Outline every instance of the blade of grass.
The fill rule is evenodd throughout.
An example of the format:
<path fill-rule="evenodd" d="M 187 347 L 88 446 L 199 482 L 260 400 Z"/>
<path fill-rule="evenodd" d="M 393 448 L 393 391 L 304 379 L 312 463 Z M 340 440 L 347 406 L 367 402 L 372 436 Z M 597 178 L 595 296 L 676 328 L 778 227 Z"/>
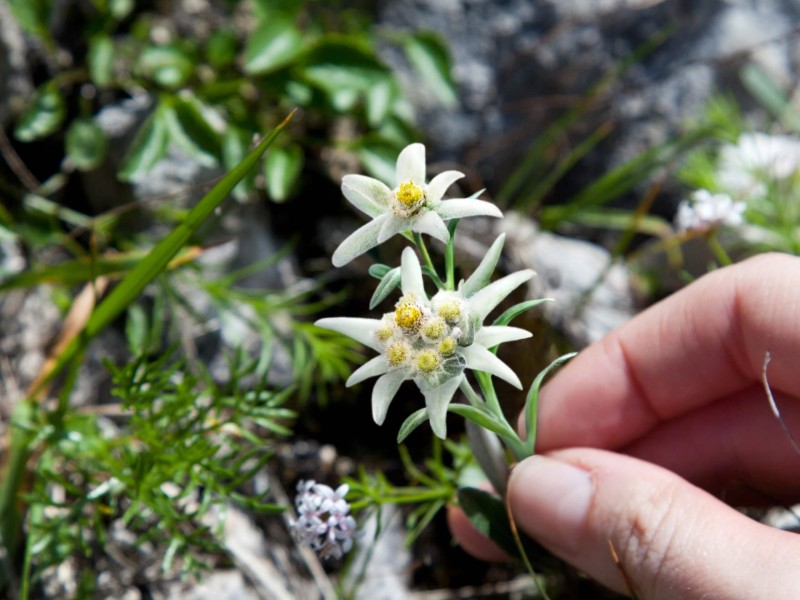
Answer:
<path fill-rule="evenodd" d="M 672 162 L 689 150 L 694 145 L 707 137 L 707 131 L 703 126 L 662 145 L 649 149 L 630 160 L 611 170 L 584 188 L 563 205 L 545 207 L 542 211 L 540 220 L 543 227 L 551 230 L 557 228 L 563 221 L 572 219 L 586 208 L 602 206 L 632 189 L 636 185 L 643 181 L 658 169 Z"/>
<path fill-rule="evenodd" d="M 529 211 L 538 207 L 544 198 L 564 175 L 614 130 L 614 124 L 610 121 L 606 121 L 592 133 L 582 140 L 542 178 L 537 181 L 527 190 L 521 193 L 517 209 L 523 211 Z"/>
<path fill-rule="evenodd" d="M 675 25 L 668 25 L 656 32 L 624 58 L 612 69 L 591 86 L 578 104 L 560 116 L 532 143 L 523 160 L 513 172 L 497 195 L 496 200 L 498 204 L 509 204 L 519 199 L 521 192 L 529 182 L 536 182 L 547 177 L 548 157 L 557 141 L 565 135 L 611 88 L 628 70 L 668 40 L 675 31 Z"/>
<path fill-rule="evenodd" d="M 139 297 L 144 288 L 161 273 L 194 233 L 225 199 L 236 185 L 258 161 L 293 116 L 294 111 L 265 138 L 248 155 L 208 192 L 186 216 L 185 220 L 181 223 L 165 238 L 139 263 L 133 268 L 96 309 L 90 318 L 81 336 L 68 346 L 54 367 L 51 377 L 57 373 L 81 347 L 103 330 L 135 300 Z"/>
<path fill-rule="evenodd" d="M 99 257 L 93 261 L 83 258 L 46 266 L 23 272 L 9 277 L 0 284 L 0 293 L 20 288 L 28 288 L 47 283 L 66 285 L 73 285 L 86 282 L 100 276 L 120 276 L 134 267 L 143 257 L 144 251 L 133 251 L 120 254 Z M 181 250 L 177 256 L 167 264 L 167 269 L 175 268 L 193 260 L 202 253 L 203 249 L 197 245 Z"/>
<path fill-rule="evenodd" d="M 635 233 L 644 234 L 660 238 L 665 238 L 675 234 L 673 230 L 663 218 L 653 215 L 638 216 L 628 210 L 605 207 L 587 209 L 569 219 L 569 223 L 595 228 L 601 228 L 622 231 L 631 230 Z"/>

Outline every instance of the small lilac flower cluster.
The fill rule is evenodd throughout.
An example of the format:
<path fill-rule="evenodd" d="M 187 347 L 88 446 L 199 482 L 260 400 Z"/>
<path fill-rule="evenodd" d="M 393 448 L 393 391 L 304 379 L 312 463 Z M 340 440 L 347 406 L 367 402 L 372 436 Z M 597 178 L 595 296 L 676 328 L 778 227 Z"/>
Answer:
<path fill-rule="evenodd" d="M 353 517 L 349 515 L 350 506 L 345 497 L 350 488 L 345 484 L 341 485 L 335 490 L 328 486 L 311 480 L 301 480 L 297 486 L 298 494 L 295 501 L 298 518 L 290 521 L 290 526 L 298 542 L 313 549 L 323 559 L 333 558 L 338 559 L 351 549 L 356 532 L 356 523 Z"/>

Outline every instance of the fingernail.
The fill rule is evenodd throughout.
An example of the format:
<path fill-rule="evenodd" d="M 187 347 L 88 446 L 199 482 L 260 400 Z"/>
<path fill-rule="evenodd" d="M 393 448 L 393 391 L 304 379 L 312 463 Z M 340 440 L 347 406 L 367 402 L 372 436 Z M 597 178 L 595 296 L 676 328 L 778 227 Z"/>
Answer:
<path fill-rule="evenodd" d="M 580 544 L 580 538 L 587 518 L 593 491 L 592 474 L 569 464 L 549 457 L 537 455 L 524 460 L 514 468 L 509 484 L 510 505 L 518 526 L 546 546 L 570 549 Z"/>

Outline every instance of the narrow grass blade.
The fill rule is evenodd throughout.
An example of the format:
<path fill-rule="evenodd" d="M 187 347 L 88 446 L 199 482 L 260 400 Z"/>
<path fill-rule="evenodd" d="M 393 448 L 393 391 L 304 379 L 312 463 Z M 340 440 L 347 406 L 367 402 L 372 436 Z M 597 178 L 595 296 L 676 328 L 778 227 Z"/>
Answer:
<path fill-rule="evenodd" d="M 139 297 L 144 288 L 160 274 L 186 243 L 201 224 L 205 222 L 225 199 L 235 186 L 259 160 L 291 118 L 294 113 L 291 113 L 251 152 L 204 196 L 186 216 L 185 220 L 174 229 L 140 262 L 134 267 L 122 281 L 105 299 L 92 314 L 81 336 L 77 337 L 65 350 L 52 370 L 49 379 L 59 372 L 85 344 L 103 330 L 135 300 Z"/>
<path fill-rule="evenodd" d="M 19 273 L 9 277 L 0 283 L 0 293 L 21 288 L 29 288 L 47 283 L 65 285 L 75 285 L 95 279 L 100 276 L 120 276 L 129 271 L 142 259 L 144 253 L 139 251 L 134 251 L 121 254 L 99 257 L 92 259 L 82 258 L 52 265 L 48 265 Z M 175 258 L 167 264 L 167 269 L 175 268 L 193 260 L 202 252 L 202 248 L 193 246 L 181 250 Z"/>

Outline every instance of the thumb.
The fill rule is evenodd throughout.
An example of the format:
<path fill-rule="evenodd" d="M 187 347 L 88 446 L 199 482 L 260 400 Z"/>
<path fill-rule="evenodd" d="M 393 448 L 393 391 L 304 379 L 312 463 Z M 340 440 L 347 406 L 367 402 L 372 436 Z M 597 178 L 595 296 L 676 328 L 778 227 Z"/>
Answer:
<path fill-rule="evenodd" d="M 554 553 L 614 590 L 634 592 L 641 600 L 695 598 L 762 598 L 781 599 L 800 598 L 800 541 L 795 534 L 773 529 L 753 521 L 667 470 L 630 457 L 593 449 L 571 449 L 525 459 L 512 472 L 508 487 L 510 508 L 518 526 Z M 610 543 L 619 557 L 619 566 L 612 559 Z M 633 589 L 628 591 L 622 571 Z"/>

